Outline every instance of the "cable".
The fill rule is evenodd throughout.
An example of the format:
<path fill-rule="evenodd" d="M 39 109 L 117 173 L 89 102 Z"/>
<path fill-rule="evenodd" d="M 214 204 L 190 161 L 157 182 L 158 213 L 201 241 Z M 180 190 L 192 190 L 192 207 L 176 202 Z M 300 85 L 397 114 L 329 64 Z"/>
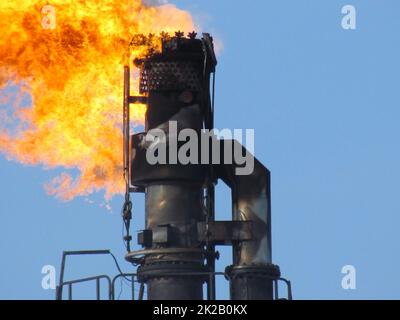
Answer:
<path fill-rule="evenodd" d="M 132 238 L 130 235 L 130 221 L 132 217 L 132 203 L 130 199 L 129 190 L 128 188 L 126 191 L 125 197 L 125 201 L 123 206 L 121 215 L 122 215 L 124 226 L 125 224 L 126 234 L 123 238 L 126 244 L 125 245 L 127 251 L 129 252 L 130 250 L 130 240 L 131 242 Z"/>
<path fill-rule="evenodd" d="M 120 300 L 121 294 L 122 296 L 123 288 L 123 282 L 124 284 L 123 279 L 121 276 L 120 285 L 120 290 L 118 295 L 117 300 Z"/>
<path fill-rule="evenodd" d="M 116 258 L 113 253 L 110 252 L 110 254 L 112 257 L 118 270 L 120 275 L 124 278 L 131 283 L 132 283 L 132 279 L 130 279 L 127 277 L 126 277 L 124 273 L 120 267 L 120 266 Z"/>
<path fill-rule="evenodd" d="M 129 142 L 130 138 L 130 114 L 129 110 L 130 102 L 129 100 L 130 96 L 130 68 L 126 65 L 124 68 L 124 92 L 123 115 L 123 157 L 123 175 L 125 182 L 125 199 L 124 204 L 122 210 L 122 215 L 124 223 L 126 230 L 126 236 L 123 238 L 126 242 L 126 248 L 129 253 L 130 249 L 130 242 L 132 238 L 129 233 L 130 225 L 130 221 L 132 218 L 132 203 L 130 197 L 130 186 L 129 175 L 130 171 L 129 169 L 130 163 L 129 158 L 130 146 Z"/>

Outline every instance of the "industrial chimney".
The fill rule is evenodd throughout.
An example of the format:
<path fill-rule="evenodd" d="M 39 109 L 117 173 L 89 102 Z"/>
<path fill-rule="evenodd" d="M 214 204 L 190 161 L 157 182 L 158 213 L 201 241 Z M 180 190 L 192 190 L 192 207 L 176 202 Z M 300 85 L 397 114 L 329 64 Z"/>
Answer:
<path fill-rule="evenodd" d="M 230 283 L 230 299 L 273 299 L 273 288 L 280 276 L 279 267 L 272 264 L 271 245 L 271 212 L 270 171 L 235 140 L 216 140 L 222 150 L 240 150 L 254 161 L 254 169 L 249 175 L 237 175 L 235 170 L 241 166 L 234 161 L 229 163 L 226 152 L 215 153 L 214 147 L 200 148 L 198 164 L 184 164 L 173 162 L 174 148 L 166 139 L 168 162 L 152 164 L 145 157 L 150 145 L 149 132 L 155 129 L 162 130 L 169 139 L 186 129 L 194 130 L 200 137 L 203 129 L 214 129 L 214 88 L 216 60 L 211 36 L 204 34 L 200 40 L 194 32 L 186 37 L 178 31 L 174 37 L 163 37 L 162 50 L 134 63 L 140 68 L 140 97 L 129 96 L 129 68 L 125 66 L 124 129 L 124 163 L 127 192 L 124 218 L 129 232 L 125 238 L 129 245 L 130 197 L 130 192 L 145 192 L 145 229 L 138 234 L 138 243 L 143 246 L 143 250 L 131 251 L 129 246 L 126 260 L 140 265 L 137 272 L 139 282 L 147 286 L 147 299 L 152 300 L 203 300 L 203 284 L 207 283 L 207 299 L 215 300 L 215 245 L 231 245 L 233 249 L 233 262 L 224 272 Z M 223 181 L 232 189 L 232 221 L 215 221 L 214 208 L 214 188 L 219 179 Z M 130 103 L 147 103 L 145 132 L 129 136 L 129 107 Z M 206 154 L 210 161 L 205 164 L 200 159 Z M 209 136 L 210 147 L 217 138 Z M 219 157 L 217 164 L 210 160 Z"/>

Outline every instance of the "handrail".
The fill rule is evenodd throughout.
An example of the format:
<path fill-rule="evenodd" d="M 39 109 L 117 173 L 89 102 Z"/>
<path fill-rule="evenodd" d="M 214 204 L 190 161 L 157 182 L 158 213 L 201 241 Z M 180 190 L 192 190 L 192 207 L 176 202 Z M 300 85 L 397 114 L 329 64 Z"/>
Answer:
<path fill-rule="evenodd" d="M 132 300 L 135 300 L 135 287 L 134 283 L 137 276 L 137 273 L 120 273 L 115 276 L 111 279 L 108 275 L 101 275 L 66 281 L 61 283 L 58 287 L 59 292 L 62 292 L 62 288 L 65 286 L 68 286 L 68 299 L 72 301 L 72 288 L 74 284 L 92 281 L 96 280 L 96 296 L 97 300 L 100 300 L 100 279 L 106 279 L 108 284 L 108 300 L 115 300 L 115 285 L 117 280 L 122 277 L 125 278 L 129 277 L 132 284 L 131 293 Z M 173 276 L 207 276 L 211 277 L 216 276 L 223 276 L 227 278 L 227 274 L 224 272 L 184 272 L 180 273 L 167 273 L 164 275 Z M 292 293 L 291 282 L 284 278 L 279 278 L 277 279 L 273 279 L 274 287 L 274 300 L 280 300 L 279 296 L 278 283 L 280 281 L 284 282 L 287 287 L 287 300 L 293 300 Z M 143 293 L 144 287 L 140 286 L 139 300 L 143 300 Z M 62 295 L 58 295 L 57 298 L 58 300 L 62 300 Z M 162 272 L 160 275 L 163 276 Z"/>
<path fill-rule="evenodd" d="M 63 282 L 59 285 L 58 289 L 61 295 L 60 294 L 57 298 L 58 300 L 62 300 L 62 289 L 64 286 L 68 286 L 68 294 L 69 300 L 72 300 L 72 288 L 74 284 L 92 281 L 96 280 L 96 299 L 100 301 L 100 283 L 101 279 L 106 279 L 108 283 L 108 296 L 109 300 L 111 300 L 113 292 L 112 293 L 111 282 L 112 284 L 110 277 L 107 275 L 97 275 L 99 276 L 95 276 L 78 279 L 71 280 Z"/>
<path fill-rule="evenodd" d="M 60 275 L 59 284 L 56 289 L 56 297 L 57 301 L 62 299 L 62 294 L 64 279 L 64 274 L 66 261 L 66 257 L 70 255 L 92 255 L 107 254 L 111 254 L 111 250 L 81 250 L 77 251 L 63 251 L 62 258 Z M 70 288 L 72 291 L 72 284 L 70 284 Z"/>
<path fill-rule="evenodd" d="M 115 300 L 115 284 L 116 280 L 122 277 L 124 278 L 129 277 L 131 277 L 131 280 L 130 280 L 132 284 L 131 288 L 132 300 L 135 300 L 134 295 L 134 291 L 135 287 L 134 283 L 135 281 L 136 273 L 120 273 L 113 278 L 111 284 L 111 300 Z"/>
<path fill-rule="evenodd" d="M 292 290 L 291 281 L 290 281 L 282 277 L 277 280 L 282 281 L 287 285 L 288 299 L 289 300 L 293 300 Z M 277 297 L 276 297 L 277 299 L 279 298 Z"/>
<path fill-rule="evenodd" d="M 119 267 L 118 263 L 115 259 L 110 250 L 83 250 L 79 251 L 63 251 L 59 283 L 56 289 L 56 300 L 62 300 L 62 294 L 64 286 L 68 286 L 68 298 L 72 301 L 72 289 L 74 284 L 92 281 L 96 281 L 96 298 L 100 301 L 100 283 L 102 279 L 106 279 L 108 286 L 108 300 L 115 300 L 115 286 L 116 280 L 122 277 L 127 279 L 129 277 L 131 278 L 127 280 L 132 282 L 132 300 L 135 300 L 135 287 L 134 283 L 137 277 L 137 273 L 123 273 Z M 100 254 L 109 254 L 113 257 L 118 269 L 121 272 L 111 279 L 108 275 L 100 275 L 66 281 L 64 281 L 64 273 L 66 261 L 66 257 L 70 255 L 97 255 Z M 227 279 L 229 279 L 228 273 L 222 272 L 183 272 L 169 273 L 160 273 L 159 276 L 208 276 L 211 283 L 212 278 L 216 276 L 223 276 Z M 280 278 L 270 277 L 273 282 L 274 288 L 274 299 L 279 300 L 279 281 L 285 282 L 287 289 L 287 300 L 293 300 L 291 282 L 284 278 Z M 141 283 L 139 291 L 139 300 L 143 300 L 144 290 L 144 283 Z"/>

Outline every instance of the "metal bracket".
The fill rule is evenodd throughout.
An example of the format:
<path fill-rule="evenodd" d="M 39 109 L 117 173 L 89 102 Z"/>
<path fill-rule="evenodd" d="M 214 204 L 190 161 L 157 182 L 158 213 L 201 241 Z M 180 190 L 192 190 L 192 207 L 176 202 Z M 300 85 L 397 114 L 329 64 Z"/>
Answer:
<path fill-rule="evenodd" d="M 217 245 L 231 245 L 235 241 L 249 241 L 254 239 L 253 232 L 253 221 L 210 221 L 207 228 L 207 222 L 200 222 L 197 224 L 198 238 L 199 241 L 204 242 L 208 241 L 213 243 Z"/>
<path fill-rule="evenodd" d="M 168 225 L 161 225 L 156 227 L 151 230 L 147 229 L 142 231 L 138 233 L 138 244 L 142 245 L 143 247 L 148 248 L 152 246 L 153 244 L 160 245 L 166 245 L 170 243 L 172 235 L 172 231 L 170 226 Z"/>
<path fill-rule="evenodd" d="M 143 246 L 144 247 L 151 247 L 153 239 L 152 230 L 143 230 L 139 232 L 137 236 L 137 240 L 138 244 Z"/>
<path fill-rule="evenodd" d="M 165 245 L 169 244 L 171 240 L 172 232 L 171 227 L 168 225 L 161 225 L 154 228 L 153 227 L 152 234 L 152 242 L 158 245 Z"/>

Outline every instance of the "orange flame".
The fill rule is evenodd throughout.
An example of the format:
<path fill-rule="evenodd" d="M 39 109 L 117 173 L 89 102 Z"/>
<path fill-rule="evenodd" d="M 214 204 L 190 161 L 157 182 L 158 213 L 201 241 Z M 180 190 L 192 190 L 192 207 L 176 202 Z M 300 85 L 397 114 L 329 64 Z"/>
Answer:
<path fill-rule="evenodd" d="M 154 7 L 143 4 L 141 0 L 120 1 L 116 0 L 53 0 L 47 3 L 34 0 L 16 1 L 1 1 L 0 9 L 0 151 L 10 159 L 31 165 L 41 165 L 48 168 L 78 169 L 79 173 L 76 178 L 65 172 L 54 179 L 46 188 L 49 193 L 65 200 L 70 200 L 77 196 L 104 190 L 107 199 L 123 191 L 124 185 L 122 171 L 122 136 L 121 132 L 123 79 L 122 59 L 134 34 L 158 34 L 162 31 L 173 32 L 180 30 L 187 32 L 195 28 L 190 14 L 168 4 Z M 144 55 L 152 44 L 138 45 L 132 44 L 129 53 L 129 61 Z M 131 117 L 138 124 L 144 120 L 145 106 L 131 106 Z M 17 98 L 12 97 L 12 88 L 18 88 Z M 132 87 L 137 88 L 137 75 L 132 82 Z M 11 112 L 6 110 L 10 105 L 14 106 Z"/>

